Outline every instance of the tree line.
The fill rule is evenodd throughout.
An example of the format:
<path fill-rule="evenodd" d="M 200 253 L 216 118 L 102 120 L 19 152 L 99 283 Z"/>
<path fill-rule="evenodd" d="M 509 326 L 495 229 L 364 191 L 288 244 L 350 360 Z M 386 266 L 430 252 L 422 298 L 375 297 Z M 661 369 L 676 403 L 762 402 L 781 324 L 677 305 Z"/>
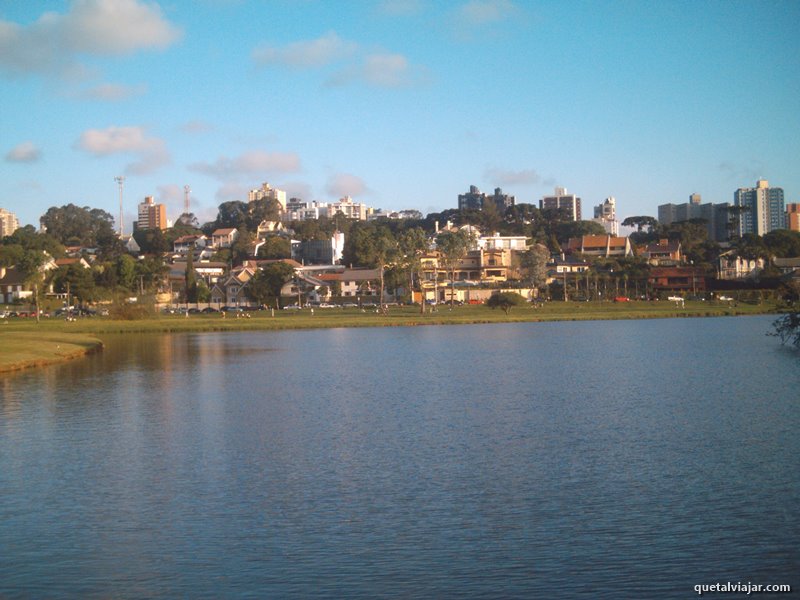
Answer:
<path fill-rule="evenodd" d="M 104 210 L 70 204 L 49 209 L 41 218 L 43 232 L 26 225 L 0 241 L 0 266 L 15 266 L 37 293 L 47 285 L 62 293 L 68 289 L 81 301 L 90 302 L 118 293 L 127 294 L 153 290 L 162 283 L 169 269 L 164 257 L 172 251 L 174 240 L 187 235 L 209 235 L 219 228 L 237 229 L 239 235 L 231 248 L 219 249 L 211 259 L 234 267 L 253 256 L 258 226 L 264 221 L 279 221 L 280 204 L 266 199 L 253 202 L 230 201 L 219 204 L 217 218 L 200 226 L 194 214 L 183 214 L 171 228 L 134 230 L 133 236 L 143 253 L 140 259 L 130 255 L 114 230 L 114 217 Z M 471 225 L 484 232 L 527 237 L 530 249 L 518 257 L 525 284 L 540 287 L 550 255 L 559 253 L 571 237 L 606 234 L 599 222 L 572 220 L 566 210 L 541 210 L 531 204 L 518 204 L 501 213 L 491 205 L 483 210 L 451 209 L 428 215 L 423 219 L 356 221 L 339 214 L 329 218 L 286 223 L 287 232 L 270 234 L 259 243 L 256 258 L 279 259 L 291 257 L 290 238 L 302 240 L 328 240 L 337 230 L 345 235 L 344 260 L 345 265 L 380 269 L 382 289 L 413 289 L 420 276 L 422 258 L 434 237 L 442 269 L 451 276 L 471 243 L 460 231 L 437 230 L 449 222 L 457 226 Z M 622 224 L 638 227 L 630 237 L 634 244 L 641 245 L 662 239 L 679 240 L 688 261 L 713 273 L 722 246 L 708 237 L 705 221 L 698 219 L 663 226 L 651 217 L 631 217 Z M 737 255 L 747 259 L 800 256 L 800 233 L 780 229 L 761 236 L 749 234 L 731 239 L 731 246 Z M 633 279 L 645 277 L 648 267 L 641 257 L 595 259 L 593 268 Z M 91 247 L 94 257 L 91 270 L 74 264 L 58 268 L 45 276 L 39 272 L 47 254 L 55 259 L 65 256 L 69 246 Z M 187 298 L 202 298 L 210 292 L 187 264 Z M 269 289 L 274 296 L 276 281 L 290 276 L 285 271 L 254 281 L 251 287 Z"/>

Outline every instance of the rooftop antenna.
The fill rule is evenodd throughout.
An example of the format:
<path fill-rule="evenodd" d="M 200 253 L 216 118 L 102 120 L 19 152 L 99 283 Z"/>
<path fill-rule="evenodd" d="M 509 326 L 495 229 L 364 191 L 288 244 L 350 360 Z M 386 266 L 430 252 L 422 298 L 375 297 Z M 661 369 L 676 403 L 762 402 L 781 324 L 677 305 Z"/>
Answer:
<path fill-rule="evenodd" d="M 117 182 L 119 190 L 119 236 L 122 237 L 124 231 L 123 222 L 123 192 L 124 186 L 125 176 L 115 176 L 114 179 Z"/>
<path fill-rule="evenodd" d="M 190 195 L 191 189 L 189 185 L 184 185 L 184 214 L 187 215 L 189 214 L 190 199 Z"/>

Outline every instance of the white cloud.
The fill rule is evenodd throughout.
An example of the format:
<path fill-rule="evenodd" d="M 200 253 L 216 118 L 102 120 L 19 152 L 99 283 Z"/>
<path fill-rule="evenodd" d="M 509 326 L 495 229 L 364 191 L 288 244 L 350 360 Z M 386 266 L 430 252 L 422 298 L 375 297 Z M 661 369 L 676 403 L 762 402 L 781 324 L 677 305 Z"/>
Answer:
<path fill-rule="evenodd" d="M 92 129 L 84 132 L 76 144 L 77 148 L 99 157 L 117 154 L 131 154 L 136 155 L 138 159 L 127 165 L 126 172 L 132 174 L 144 174 L 149 173 L 170 162 L 170 157 L 163 140 L 153 137 L 148 137 L 144 129 L 140 127 L 117 127 L 113 126 L 102 130 Z"/>
<path fill-rule="evenodd" d="M 252 51 L 252 58 L 258 66 L 282 66 L 300 69 L 315 68 L 322 67 L 341 60 L 353 54 L 357 48 L 357 44 L 342 39 L 332 31 L 316 39 L 291 43 L 283 47 L 261 46 Z"/>
<path fill-rule="evenodd" d="M 457 19 L 460 24 L 471 26 L 479 26 L 497 23 L 508 19 L 514 16 L 518 10 L 516 6 L 509 0 L 472 0 L 461 6 L 457 13 Z"/>
<path fill-rule="evenodd" d="M 5 160 L 11 162 L 37 162 L 41 157 L 41 151 L 33 142 L 28 141 L 21 143 L 9 151 L 5 156 Z"/>
<path fill-rule="evenodd" d="M 146 49 L 164 49 L 179 39 L 183 33 L 165 19 L 158 5 L 134 0 L 75 0 L 69 12 L 63 14 L 47 12 L 31 25 L 23 26 L 7 21 L 0 21 L 0 69 L 12 74 L 57 74 L 63 76 L 82 70 L 77 63 L 79 55 L 113 56 L 127 54 Z"/>
<path fill-rule="evenodd" d="M 332 76 L 325 84 L 330 87 L 334 87 L 346 85 L 353 83 L 361 83 L 376 87 L 395 88 L 406 87 L 423 83 L 426 79 L 426 75 L 423 69 L 412 67 L 405 56 L 398 54 L 383 53 L 385 54 L 374 54 L 366 56 L 361 64 L 349 67 Z"/>
<path fill-rule="evenodd" d="M 193 120 L 182 124 L 178 129 L 184 133 L 191 134 L 200 134 L 209 132 L 214 130 L 214 128 L 211 124 L 201 120 Z"/>
<path fill-rule="evenodd" d="M 213 163 L 202 162 L 189 165 L 189 169 L 226 181 L 242 175 L 252 177 L 263 176 L 270 173 L 283 173 L 300 171 L 301 165 L 299 157 L 293 153 L 264 152 L 259 150 L 244 153 L 235 158 L 220 157 Z"/>
<path fill-rule="evenodd" d="M 506 170 L 492 167 L 486 169 L 484 173 L 484 178 L 488 181 L 497 186 L 512 185 L 529 185 L 541 183 L 541 176 L 533 169 L 526 169 L 518 171 Z"/>
<path fill-rule="evenodd" d="M 345 196 L 351 196 L 353 197 L 367 193 L 369 191 L 365 183 L 360 177 L 346 173 L 340 173 L 330 177 L 326 185 L 326 190 L 328 194 L 337 198 Z"/>
<path fill-rule="evenodd" d="M 114 102 L 121 101 L 131 98 L 144 95 L 147 90 L 147 85 L 128 86 L 120 84 L 106 83 L 82 90 L 78 95 L 83 98 L 93 100 Z"/>

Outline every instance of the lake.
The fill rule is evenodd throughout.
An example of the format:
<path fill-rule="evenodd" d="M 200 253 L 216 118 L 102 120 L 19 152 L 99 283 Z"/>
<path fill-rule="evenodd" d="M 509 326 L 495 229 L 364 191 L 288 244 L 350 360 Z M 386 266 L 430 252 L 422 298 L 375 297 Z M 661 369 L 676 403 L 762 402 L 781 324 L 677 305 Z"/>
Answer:
<path fill-rule="evenodd" d="M 688 598 L 698 583 L 800 584 L 800 355 L 766 334 L 774 317 L 714 318 L 134 336 L 112 338 L 104 352 L 66 364 L 3 376 L 0 409 L 0 598 L 288 598 Z"/>

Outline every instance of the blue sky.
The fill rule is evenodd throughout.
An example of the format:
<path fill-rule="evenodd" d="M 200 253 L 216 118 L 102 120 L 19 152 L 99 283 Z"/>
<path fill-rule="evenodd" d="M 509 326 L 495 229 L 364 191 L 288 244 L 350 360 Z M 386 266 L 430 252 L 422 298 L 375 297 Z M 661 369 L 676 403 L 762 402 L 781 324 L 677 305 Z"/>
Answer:
<path fill-rule="evenodd" d="M 784 189 L 787 202 L 800 202 L 800 3 L 795 1 L 527 2 L 516 0 L 423 1 L 245 0 L 90 0 L 25 2 L 0 0 L 0 206 L 16 212 L 22 224 L 35 224 L 48 207 L 70 203 L 101 208 L 119 216 L 117 175 L 125 175 L 125 216 L 127 232 L 144 195 L 165 203 L 172 220 L 183 211 L 183 185 L 191 186 L 192 209 L 202 221 L 214 219 L 219 202 L 246 199 L 247 190 L 267 182 L 305 200 L 333 201 L 344 195 L 388 211 L 415 207 L 425 213 L 457 207 L 457 196 L 473 184 L 488 192 L 498 187 L 531 204 L 560 185 L 583 199 L 585 213 L 608 196 L 616 196 L 619 217 L 656 213 L 659 203 L 684 202 L 696 191 L 707 202 L 730 201 L 736 188 L 753 186 L 759 176 Z"/>

